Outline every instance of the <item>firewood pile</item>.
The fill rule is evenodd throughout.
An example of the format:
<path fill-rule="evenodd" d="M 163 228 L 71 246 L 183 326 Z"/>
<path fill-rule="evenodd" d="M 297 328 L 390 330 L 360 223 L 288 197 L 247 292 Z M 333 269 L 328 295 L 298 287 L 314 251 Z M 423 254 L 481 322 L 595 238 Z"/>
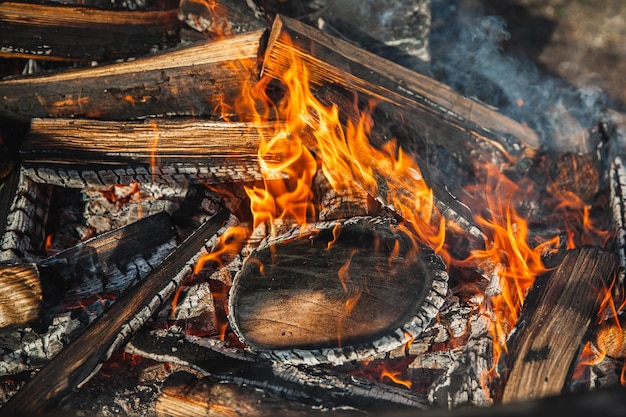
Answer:
<path fill-rule="evenodd" d="M 613 388 L 605 412 L 620 403 L 626 353 L 622 314 L 626 257 L 625 116 L 606 108 L 591 127 L 582 125 L 560 101 L 546 114 L 551 126 L 540 130 L 452 89 L 428 74 L 429 1 L 414 0 L 385 11 L 378 0 L 351 14 L 350 1 L 164 1 L 64 4 L 9 2 L 0 4 L 0 297 L 0 414 L 175 416 L 210 415 L 376 415 L 492 407 Z M 389 27 L 368 27 L 367 16 L 395 12 Z"/>

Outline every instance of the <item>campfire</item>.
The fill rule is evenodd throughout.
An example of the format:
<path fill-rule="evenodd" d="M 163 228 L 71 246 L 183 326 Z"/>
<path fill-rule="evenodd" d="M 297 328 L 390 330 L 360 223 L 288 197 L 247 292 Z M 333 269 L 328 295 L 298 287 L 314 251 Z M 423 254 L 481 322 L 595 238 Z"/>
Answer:
<path fill-rule="evenodd" d="M 626 381 L 624 330 L 624 199 L 626 171 L 621 158 L 625 121 L 620 113 L 605 109 L 586 127 L 563 102 L 554 102 L 543 116 L 549 127 L 505 114 L 417 70 L 390 60 L 380 49 L 367 50 L 369 37 L 345 40 L 350 24 L 338 25 L 337 8 L 292 10 L 288 2 L 180 1 L 103 10 L 82 6 L 0 3 L 0 21 L 17 34 L 38 33 L 38 37 L 0 34 L 6 75 L 0 82 L 0 144 L 6 156 L 0 156 L 0 317 L 3 353 L 0 362 L 2 414 L 30 415 L 51 412 L 170 416 L 211 415 L 357 415 L 498 406 L 622 386 Z M 424 60 L 424 52 L 409 41 L 411 59 Z M 77 47 L 72 39 L 92 33 L 88 44 Z M 17 74 L 9 68 L 28 62 L 26 74 Z M 428 1 L 414 1 L 428 18 Z M 516 107 L 530 106 L 518 97 Z"/>

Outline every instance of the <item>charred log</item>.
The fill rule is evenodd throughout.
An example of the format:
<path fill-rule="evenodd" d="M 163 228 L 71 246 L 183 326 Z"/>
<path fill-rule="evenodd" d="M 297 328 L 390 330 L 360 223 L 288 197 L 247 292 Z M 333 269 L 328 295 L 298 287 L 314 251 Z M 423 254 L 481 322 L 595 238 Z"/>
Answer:
<path fill-rule="evenodd" d="M 31 415 L 49 410 L 74 388 L 89 378 L 109 356 L 139 328 L 143 325 L 170 295 L 180 283 L 184 276 L 190 272 L 206 241 L 218 231 L 228 216 L 227 211 L 221 211 L 206 222 L 192 235 L 188 238 L 142 281 L 119 299 L 101 315 L 39 372 L 7 402 L 1 411 L 19 415 Z"/>

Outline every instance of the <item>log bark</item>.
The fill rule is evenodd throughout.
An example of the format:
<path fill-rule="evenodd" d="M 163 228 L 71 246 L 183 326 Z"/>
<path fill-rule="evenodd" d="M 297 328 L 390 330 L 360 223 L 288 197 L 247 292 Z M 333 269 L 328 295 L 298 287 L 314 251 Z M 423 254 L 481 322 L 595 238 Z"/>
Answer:
<path fill-rule="evenodd" d="M 245 260 L 241 270 L 234 278 L 229 300 L 229 322 L 242 341 L 263 356 L 289 363 L 305 363 L 312 364 L 329 362 L 338 364 L 352 360 L 364 360 L 399 347 L 426 327 L 442 305 L 447 289 L 447 274 L 442 261 L 431 249 L 417 244 L 412 236 L 388 219 L 380 217 L 358 217 L 339 222 L 315 223 L 306 230 L 298 227 L 290 233 L 267 239 Z"/>
<path fill-rule="evenodd" d="M 155 50 L 161 50 L 179 45 L 180 41 L 178 34 L 181 26 L 176 9 L 157 11 L 115 11 L 58 4 L 38 4 L 15 2 L 5 2 L 0 5 L 0 58 L 30 58 L 42 60 L 109 61 L 132 58 L 149 54 Z"/>
<path fill-rule="evenodd" d="M 545 282 L 537 283 L 528 295 L 517 326 L 508 344 L 507 360 L 508 368 L 503 375 L 500 399 L 503 403 L 514 402 L 560 394 L 563 390 L 572 367 L 596 319 L 600 305 L 610 283 L 614 277 L 617 260 L 615 254 L 593 247 L 585 247 L 568 251 L 558 267 Z"/>
<path fill-rule="evenodd" d="M 190 273 L 206 241 L 220 229 L 228 217 L 228 213 L 224 209 L 204 224 L 163 261 L 149 276 L 119 299 L 101 315 L 78 337 L 66 347 L 9 400 L 1 410 L 5 413 L 16 415 L 31 415 L 48 411 L 73 389 L 90 377 L 107 358 L 143 324 L 172 293 L 184 276 Z"/>
<path fill-rule="evenodd" d="M 309 82 L 315 87 L 334 83 L 376 102 L 379 109 L 390 114 L 401 125 L 406 124 L 417 139 L 432 147 L 443 147 L 452 153 L 462 149 L 475 154 L 474 161 L 493 162 L 504 166 L 523 157 L 532 156 L 540 146 L 538 137 L 535 132 L 515 121 L 455 92 L 450 88 L 434 80 L 376 56 L 353 45 L 323 33 L 298 21 L 279 15 L 275 20 L 269 38 L 263 62 L 262 75 L 277 79 L 281 79 L 293 58 L 303 63 L 308 70 Z M 406 148 L 411 144 L 400 144 Z"/>
<path fill-rule="evenodd" d="M 145 184 L 156 182 L 176 188 L 186 187 L 190 181 L 211 184 L 258 181 L 262 179 L 258 161 L 258 149 L 261 138 L 273 133 L 273 126 L 269 124 L 258 126 L 242 122 L 218 122 L 183 119 L 157 119 L 120 122 L 83 119 L 33 119 L 28 135 L 24 138 L 20 152 L 25 170 L 35 181 L 72 188 L 97 187 L 135 182 Z M 277 160 L 280 155 L 267 155 L 267 160 Z"/>
<path fill-rule="evenodd" d="M 0 116 L 26 121 L 37 117 L 51 117 L 82 116 L 123 120 L 154 115 L 235 116 L 227 101 L 241 93 L 243 84 L 257 79 L 256 62 L 261 32 L 255 31 L 215 41 L 207 41 L 132 61 L 78 70 L 66 70 L 32 77 L 22 76 L 0 81 Z"/>

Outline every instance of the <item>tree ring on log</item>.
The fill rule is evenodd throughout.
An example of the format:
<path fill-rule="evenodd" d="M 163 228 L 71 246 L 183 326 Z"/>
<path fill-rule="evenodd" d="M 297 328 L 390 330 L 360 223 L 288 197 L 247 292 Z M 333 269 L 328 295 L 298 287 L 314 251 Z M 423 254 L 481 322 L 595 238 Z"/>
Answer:
<path fill-rule="evenodd" d="M 435 316 L 443 303 L 447 288 L 448 275 L 443 260 L 430 248 L 418 243 L 389 217 L 363 217 L 317 223 L 304 228 L 297 228 L 278 237 L 266 238 L 246 259 L 233 281 L 229 299 L 229 322 L 241 341 L 262 357 L 294 364 L 342 363 L 347 361 L 360 360 L 397 348 L 420 333 Z"/>

